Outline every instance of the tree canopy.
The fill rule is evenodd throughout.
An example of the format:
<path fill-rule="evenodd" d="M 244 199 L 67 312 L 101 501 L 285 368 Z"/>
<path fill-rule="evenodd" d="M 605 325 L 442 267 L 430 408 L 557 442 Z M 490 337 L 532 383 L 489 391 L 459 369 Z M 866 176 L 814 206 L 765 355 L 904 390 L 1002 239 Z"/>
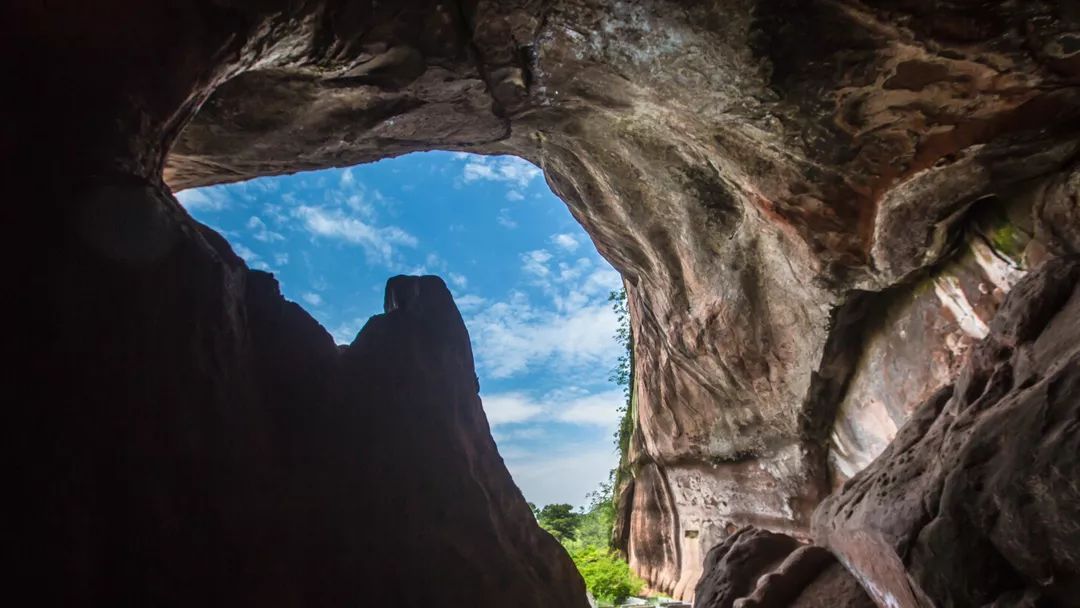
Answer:
<path fill-rule="evenodd" d="M 536 512 L 537 520 L 541 526 L 561 542 L 575 540 L 577 529 L 584 514 L 574 512 L 571 504 L 560 503 L 546 505 Z"/>

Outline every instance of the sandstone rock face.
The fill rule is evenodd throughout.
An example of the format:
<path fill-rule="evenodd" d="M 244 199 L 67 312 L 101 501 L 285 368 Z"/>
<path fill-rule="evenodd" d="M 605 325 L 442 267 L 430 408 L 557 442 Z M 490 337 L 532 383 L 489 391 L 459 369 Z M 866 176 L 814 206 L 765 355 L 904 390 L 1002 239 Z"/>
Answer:
<path fill-rule="evenodd" d="M 716 2 L 583 0 L 406 0 L 391 3 L 336 0 L 206 0 L 178 3 L 7 3 L 0 17 L 21 27 L 0 42 L 13 89 L 34 94 L 5 96 L 7 123 L 0 146 L 8 165 L 48 188 L 15 217 L 22 241 L 62 223 L 87 246 L 125 264 L 144 264 L 170 250 L 191 223 L 159 217 L 165 183 L 176 189 L 364 161 L 431 148 L 520 155 L 542 166 L 551 186 L 626 280 L 635 339 L 636 427 L 620 527 L 630 561 L 655 587 L 681 597 L 690 597 L 708 549 L 747 523 L 808 537 L 811 512 L 827 491 L 877 457 L 926 395 L 950 383 L 1018 275 L 1041 260 L 1080 251 L 1077 162 L 1080 100 L 1080 12 L 1070 3 L 901 0 L 721 0 Z M 168 411 L 189 412 L 177 428 L 201 428 L 220 409 L 242 428 L 247 400 L 226 393 L 258 385 L 223 380 L 250 375 L 244 304 L 235 291 L 245 273 L 199 252 L 153 269 L 170 275 L 127 303 L 130 277 L 109 269 L 70 273 L 60 252 L 29 262 L 25 283 L 42 295 L 25 313 L 55 341 L 20 341 L 15 350 L 48 352 L 70 334 L 109 345 L 111 362 L 189 360 L 193 369 L 163 365 L 144 376 L 124 375 L 92 350 L 67 359 L 40 356 L 37 379 L 74 367 L 91 403 L 110 404 L 108 392 L 131 386 L 130 408 L 181 385 Z M 312 377 L 304 388 L 279 387 L 282 394 L 332 390 L 316 360 L 333 357 L 316 325 L 293 320 L 281 329 L 320 352 L 296 364 Z M 976 217 L 1001 208 L 1029 242 L 1016 252 L 1014 238 L 979 240 Z M 92 305 L 69 312 L 68 286 Z M 109 216 L 121 201 L 142 223 Z M 236 444 L 235 458 L 254 458 L 263 448 Z M 218 380 L 181 379 L 205 368 Z M 46 425 L 40 441 L 63 443 Z M 292 342 L 261 335 L 280 350 Z M 38 250 L 32 239 L 15 252 Z"/>
<path fill-rule="evenodd" d="M 838 405 L 830 438 L 829 466 L 833 485 L 838 485 L 866 466 L 883 451 L 917 406 L 941 387 L 952 382 L 974 344 L 986 336 L 994 314 L 1009 291 L 1040 258 L 1039 242 L 1031 238 L 1030 208 L 1014 209 L 1014 219 L 999 207 L 990 209 L 992 215 L 974 218 L 956 253 L 910 285 L 888 291 L 864 309 L 863 334 L 848 384 Z"/>
<path fill-rule="evenodd" d="M 815 534 L 847 565 L 881 606 L 1075 605 L 1080 582 L 1080 534 L 1074 523 L 1080 515 L 1080 461 L 1080 321 L 1080 258 L 1053 259 L 1018 284 L 990 326 L 988 336 L 974 348 L 957 381 L 941 389 L 920 406 L 884 453 L 822 504 L 815 516 Z"/>

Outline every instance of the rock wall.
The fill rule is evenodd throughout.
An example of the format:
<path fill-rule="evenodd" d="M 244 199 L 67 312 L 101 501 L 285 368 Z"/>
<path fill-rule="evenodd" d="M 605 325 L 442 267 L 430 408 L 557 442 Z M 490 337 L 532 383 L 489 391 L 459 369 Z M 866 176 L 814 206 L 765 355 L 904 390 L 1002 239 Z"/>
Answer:
<path fill-rule="evenodd" d="M 1080 534 L 1075 523 L 1080 515 L 1080 471 L 1076 456 L 1080 449 L 1080 260 L 1076 256 L 1051 260 L 1018 284 L 988 328 L 988 336 L 974 347 L 956 380 L 943 387 L 919 406 L 882 455 L 821 504 L 814 518 L 816 538 L 837 554 L 881 606 L 951 606 L 1076 605 L 1080 583 Z"/>
<path fill-rule="evenodd" d="M 818 606 L 1076 606 L 1080 567 L 1076 560 L 1078 503 L 1076 455 L 1080 446 L 1080 341 L 1080 256 L 1050 259 L 1018 282 L 986 329 L 986 337 L 973 345 L 955 381 L 946 384 L 917 407 L 882 454 L 825 500 L 815 512 L 815 545 L 803 545 L 790 536 L 749 527 L 733 532 L 709 552 L 695 593 L 698 608 Z"/>
<path fill-rule="evenodd" d="M 714 2 L 590 0 L 408 0 L 392 3 L 333 0 L 198 0 L 186 3 L 107 2 L 8 3 L 0 16 L 21 26 L 0 42 L 4 65 L 15 92 L 2 100 L 7 117 L 0 152 L 25 183 L 39 184 L 26 206 L 6 206 L 20 230 L 6 246 L 22 258 L 60 221 L 64 235 L 122 261 L 157 259 L 190 223 L 159 218 L 165 184 L 175 189 L 359 162 L 431 148 L 515 154 L 534 161 L 626 282 L 636 345 L 636 427 L 629 456 L 634 480 L 624 488 L 621 530 L 630 561 L 656 588 L 689 598 L 708 549 L 747 523 L 808 537 L 811 514 L 824 495 L 879 455 L 925 396 L 950 383 L 1017 276 L 1045 258 L 1077 252 L 1077 133 L 1080 126 L 1080 13 L 1070 2 L 718 0 Z M 131 276 L 109 268 L 69 269 L 64 247 L 27 260 L 17 275 L 34 295 L 20 315 L 49 338 L 16 340 L 14 353 L 34 352 L 31 379 L 69 374 L 85 385 L 88 402 L 107 404 L 111 393 L 135 391 L 114 407 L 131 408 L 175 385 L 174 419 L 159 428 L 201 429 L 219 414 L 244 428 L 248 399 L 228 392 L 255 390 L 256 382 L 236 383 L 259 350 L 238 345 L 244 308 L 235 289 L 244 273 L 207 261 L 205 251 Z M 27 442 L 62 446 L 61 436 L 38 419 L 69 416 L 63 408 L 29 416 Z M 1005 209 L 1008 220 L 987 234 L 977 221 L 983 213 Z M 297 321 L 290 331 L 302 342 L 322 340 L 318 327 Z M 265 448 L 237 443 L 234 458 L 258 460 Z M 123 360 L 146 361 L 147 376 L 124 375 Z M 62 355 L 69 341 L 113 350 Z M 159 365 L 181 351 L 194 368 Z M 202 479 L 215 468 L 204 463 L 187 477 Z"/>

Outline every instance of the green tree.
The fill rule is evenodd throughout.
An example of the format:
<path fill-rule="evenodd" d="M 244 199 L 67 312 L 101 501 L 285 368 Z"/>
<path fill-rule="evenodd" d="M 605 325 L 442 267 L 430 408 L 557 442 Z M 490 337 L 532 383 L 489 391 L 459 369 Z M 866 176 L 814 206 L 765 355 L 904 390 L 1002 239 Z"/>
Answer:
<path fill-rule="evenodd" d="M 617 327 L 615 338 L 623 349 L 614 368 L 609 376 L 609 380 L 621 387 L 624 395 L 624 401 L 619 407 L 620 423 L 614 435 L 615 444 L 620 456 L 619 465 L 613 475 L 613 482 L 616 487 L 627 472 L 629 445 L 634 426 L 632 402 L 633 402 L 634 364 L 634 343 L 625 288 L 610 293 L 608 298 L 617 317 Z"/>
<path fill-rule="evenodd" d="M 589 493 L 586 498 L 589 499 L 589 506 L 581 515 L 576 535 L 578 540 L 585 545 L 607 548 L 610 544 L 615 518 L 615 506 L 612 495 L 612 485 L 611 480 L 600 484 L 597 490 Z"/>
<path fill-rule="evenodd" d="M 591 546 L 573 542 L 568 548 L 570 555 L 582 576 L 588 590 L 600 602 L 611 604 L 620 604 L 630 596 L 640 593 L 645 584 L 630 569 L 627 563 L 618 557 L 615 553 L 604 547 Z"/>
<path fill-rule="evenodd" d="M 558 540 L 564 543 L 575 539 L 578 526 L 582 518 L 582 514 L 574 512 L 571 505 L 563 503 L 546 505 L 537 511 L 537 519 L 540 526 L 549 532 Z"/>

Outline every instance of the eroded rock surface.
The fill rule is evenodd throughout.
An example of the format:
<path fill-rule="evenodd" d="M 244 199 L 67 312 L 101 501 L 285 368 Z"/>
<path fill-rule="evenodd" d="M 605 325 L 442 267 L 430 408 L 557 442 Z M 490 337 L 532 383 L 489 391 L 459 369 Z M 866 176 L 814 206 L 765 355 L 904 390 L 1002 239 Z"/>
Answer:
<path fill-rule="evenodd" d="M 247 0 L 145 3 L 6 3 L 0 17 L 20 26 L 0 43 L 13 94 L 2 99 L 8 120 L 0 146 L 9 167 L 44 189 L 16 209 L 15 254 L 39 250 L 36 238 L 64 222 L 80 238 L 127 264 L 157 257 L 188 224 L 153 220 L 165 185 L 176 189 L 364 161 L 431 148 L 515 154 L 534 161 L 626 282 L 636 345 L 634 433 L 620 535 L 632 564 L 662 591 L 689 598 L 708 549 L 748 522 L 806 538 L 812 511 L 827 491 L 876 457 L 924 396 L 949 383 L 1016 276 L 1041 260 L 1077 251 L 1077 139 L 1080 98 L 1080 11 L 1068 2 L 733 0 L 714 2 L 583 0 L 405 0 L 398 2 Z M 185 257 L 154 270 L 171 275 L 128 304 L 129 277 L 108 269 L 69 276 L 61 253 L 50 251 L 28 262 L 24 283 L 41 296 L 19 318 L 35 320 L 53 340 L 17 342 L 16 353 L 60 347 L 68 334 L 115 350 L 40 361 L 33 378 L 84 377 L 88 402 L 105 405 L 124 382 L 149 400 L 193 370 L 155 371 L 139 379 L 104 361 L 169 361 L 151 333 L 222 378 L 246 374 L 248 332 L 234 321 L 221 336 L 192 331 L 246 314 L 236 295 L 215 282 L 197 298 L 177 286 L 218 281 L 232 287 L 242 272 Z M 1016 205 L 1033 244 L 1017 257 L 999 242 L 981 249 L 966 236 L 981 210 Z M 163 397 L 179 413 L 190 396 L 208 417 L 231 401 L 232 383 L 191 381 L 206 393 Z M 150 228 L 132 232 L 102 214 L 103 201 L 124 201 L 146 213 Z M 312 323 L 288 327 L 301 343 L 324 339 Z M 64 312 L 73 285 L 90 305 L 80 312 Z M 200 428 L 207 422 L 192 414 L 175 425 Z M 981 263 L 988 251 L 1020 263 Z M 320 378 L 323 369 L 305 359 L 299 367 Z M 46 425 L 40 442 L 63 444 Z M 245 408 L 226 409 L 241 427 Z M 126 322 L 112 308 L 141 312 Z M 237 444 L 236 457 L 261 449 Z"/>
<path fill-rule="evenodd" d="M 882 455 L 822 504 L 815 516 L 816 537 L 838 555 L 882 606 L 1075 605 L 1080 582 L 1080 529 L 1074 524 L 1080 516 L 1080 432 L 1080 260 L 1073 257 L 1053 259 L 1018 283 L 989 328 L 988 336 L 974 348 L 957 381 L 944 387 L 920 406 Z"/>
<path fill-rule="evenodd" d="M 695 607 L 702 608 L 873 608 L 874 604 L 851 574 L 824 547 L 801 544 L 790 536 L 748 527 L 737 530 L 710 551 L 705 561 L 703 574 L 696 588 Z"/>

